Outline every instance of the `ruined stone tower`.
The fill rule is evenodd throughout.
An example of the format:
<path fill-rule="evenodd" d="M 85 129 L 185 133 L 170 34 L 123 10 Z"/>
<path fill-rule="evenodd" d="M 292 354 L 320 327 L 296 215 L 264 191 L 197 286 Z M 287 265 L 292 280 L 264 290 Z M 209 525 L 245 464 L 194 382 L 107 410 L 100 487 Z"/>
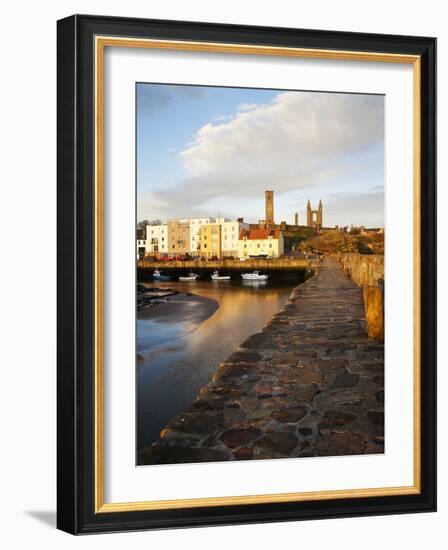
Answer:
<path fill-rule="evenodd" d="M 274 223 L 274 192 L 270 190 L 266 190 L 268 191 L 265 191 L 265 206 L 266 210 L 265 221 L 266 225 L 273 225 Z"/>
<path fill-rule="evenodd" d="M 296 212 L 294 218 L 294 222 L 297 227 L 299 224 L 299 216 L 298 212 Z"/>
<path fill-rule="evenodd" d="M 308 199 L 307 206 L 307 226 L 316 230 L 321 230 L 323 225 L 323 207 L 321 199 L 319 202 L 318 209 L 314 211 L 311 207 L 311 203 Z"/>

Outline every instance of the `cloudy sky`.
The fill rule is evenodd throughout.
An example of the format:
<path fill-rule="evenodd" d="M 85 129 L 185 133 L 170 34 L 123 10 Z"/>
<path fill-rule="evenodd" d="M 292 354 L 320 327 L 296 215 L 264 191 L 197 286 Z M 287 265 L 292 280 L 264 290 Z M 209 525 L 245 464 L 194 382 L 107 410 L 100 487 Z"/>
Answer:
<path fill-rule="evenodd" d="M 264 218 L 264 190 L 275 190 L 275 220 L 293 223 L 294 213 L 299 211 L 300 223 L 306 224 L 306 203 L 309 198 L 314 208 L 322 198 L 324 205 L 324 225 L 362 225 L 377 227 L 384 225 L 384 96 L 310 92 L 149 84 L 137 84 L 137 219 L 165 219 L 175 217 L 226 216 L 232 218 L 243 217 L 251 223 Z"/>

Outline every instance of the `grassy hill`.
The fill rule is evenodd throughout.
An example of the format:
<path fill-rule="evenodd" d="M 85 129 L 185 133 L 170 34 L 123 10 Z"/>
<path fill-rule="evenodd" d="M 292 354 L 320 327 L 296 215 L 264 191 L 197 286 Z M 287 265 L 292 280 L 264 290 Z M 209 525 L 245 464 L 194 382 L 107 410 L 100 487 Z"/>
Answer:
<path fill-rule="evenodd" d="M 374 254 L 384 254 L 384 234 L 376 233 L 370 233 L 363 235 L 354 235 L 333 230 L 328 230 L 303 240 L 300 245 L 301 251 L 305 253 L 320 254 L 349 253 Z"/>

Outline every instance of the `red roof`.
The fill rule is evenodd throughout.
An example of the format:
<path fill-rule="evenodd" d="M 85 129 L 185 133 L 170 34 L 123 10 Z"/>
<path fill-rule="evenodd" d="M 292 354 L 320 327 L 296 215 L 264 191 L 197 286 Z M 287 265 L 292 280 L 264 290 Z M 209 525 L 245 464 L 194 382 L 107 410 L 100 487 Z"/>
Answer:
<path fill-rule="evenodd" d="M 250 240 L 264 240 L 269 238 L 267 237 L 271 237 L 274 239 L 279 239 L 280 229 L 259 229 L 254 229 L 248 230 L 242 229 L 239 238 L 241 241 L 245 237 Z"/>

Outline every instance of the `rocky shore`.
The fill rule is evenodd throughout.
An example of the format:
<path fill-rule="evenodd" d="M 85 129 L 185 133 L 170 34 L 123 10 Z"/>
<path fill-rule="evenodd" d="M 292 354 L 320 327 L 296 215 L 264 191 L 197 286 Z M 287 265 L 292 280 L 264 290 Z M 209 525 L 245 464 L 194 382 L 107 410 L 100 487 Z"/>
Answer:
<path fill-rule="evenodd" d="M 288 303 L 260 332 L 249 337 L 218 369 L 212 381 L 204 387 L 191 407 L 170 421 L 161 432 L 159 441 L 142 449 L 138 456 L 138 464 L 160 464 L 249 459 L 350 455 L 384 452 L 384 351 L 382 343 L 370 340 L 367 335 L 362 289 L 345 275 L 336 259 L 327 257 L 313 278 L 295 288 Z"/>

